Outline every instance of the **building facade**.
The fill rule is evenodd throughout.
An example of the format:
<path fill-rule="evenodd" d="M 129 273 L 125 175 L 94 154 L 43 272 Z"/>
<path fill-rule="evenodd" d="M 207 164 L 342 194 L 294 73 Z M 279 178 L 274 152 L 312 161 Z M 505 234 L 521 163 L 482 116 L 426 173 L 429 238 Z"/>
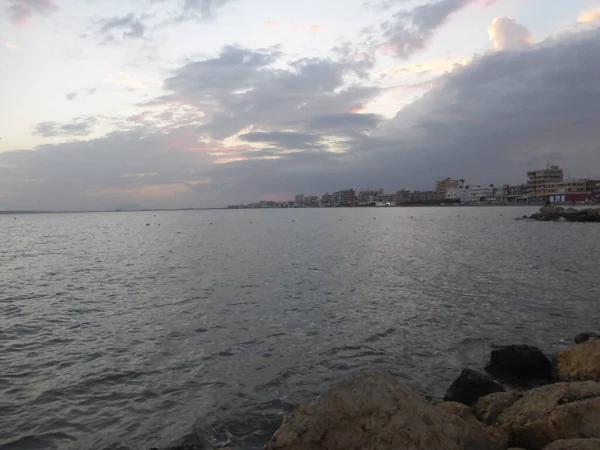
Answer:
<path fill-rule="evenodd" d="M 450 178 L 447 178 L 443 180 L 436 181 L 435 186 L 435 191 L 441 198 L 445 198 L 448 189 L 457 188 L 464 184 L 459 180 L 454 180 Z"/>
<path fill-rule="evenodd" d="M 496 202 L 496 197 L 497 189 L 493 184 L 488 186 L 472 186 L 468 189 L 470 194 L 469 195 L 469 203 L 491 203 Z"/>
<path fill-rule="evenodd" d="M 364 190 L 359 192 L 357 197 L 357 201 L 359 206 L 363 206 L 372 205 L 376 203 L 376 198 L 379 196 L 384 195 L 384 189 L 380 189 L 378 190 Z"/>
<path fill-rule="evenodd" d="M 541 197 L 556 193 L 557 189 L 557 185 L 563 181 L 563 170 L 557 165 L 547 165 L 546 169 L 536 170 L 527 172 L 527 189 L 529 197 Z"/>
<path fill-rule="evenodd" d="M 511 205 L 516 204 L 522 204 L 527 203 L 527 187 L 525 184 L 515 185 L 504 184 L 501 188 L 499 188 L 496 194 L 496 202 L 499 203 Z"/>
<path fill-rule="evenodd" d="M 470 200 L 470 190 L 465 187 L 459 187 L 452 187 L 447 189 L 446 192 L 445 199 L 448 201 L 453 202 L 468 203 Z"/>
<path fill-rule="evenodd" d="M 352 206 L 356 205 L 357 198 L 354 189 L 349 189 L 336 192 L 332 195 L 333 206 Z"/>

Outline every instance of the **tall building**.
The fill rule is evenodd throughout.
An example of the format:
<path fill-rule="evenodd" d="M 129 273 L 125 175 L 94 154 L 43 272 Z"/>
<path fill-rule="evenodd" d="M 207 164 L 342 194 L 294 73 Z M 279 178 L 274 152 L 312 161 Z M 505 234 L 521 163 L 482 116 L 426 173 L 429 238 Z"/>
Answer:
<path fill-rule="evenodd" d="M 348 189 L 340 191 L 334 193 L 332 197 L 333 204 L 336 206 L 352 206 L 356 204 L 356 195 L 354 189 Z"/>
<path fill-rule="evenodd" d="M 321 196 L 321 206 L 331 206 L 333 203 L 332 199 L 332 195 L 327 192 Z"/>
<path fill-rule="evenodd" d="M 461 180 L 454 180 L 450 178 L 445 178 L 444 180 L 440 180 L 435 182 L 435 191 L 440 198 L 445 198 L 448 189 L 452 188 L 456 188 L 461 186 Z"/>
<path fill-rule="evenodd" d="M 563 170 L 557 165 L 549 165 L 548 163 L 546 169 L 536 170 L 527 172 L 527 188 L 529 196 L 540 197 L 555 193 L 559 183 L 563 181 Z"/>
<path fill-rule="evenodd" d="M 302 194 L 297 194 L 295 197 L 295 205 L 298 206 L 303 205 L 304 203 L 304 195 Z"/>

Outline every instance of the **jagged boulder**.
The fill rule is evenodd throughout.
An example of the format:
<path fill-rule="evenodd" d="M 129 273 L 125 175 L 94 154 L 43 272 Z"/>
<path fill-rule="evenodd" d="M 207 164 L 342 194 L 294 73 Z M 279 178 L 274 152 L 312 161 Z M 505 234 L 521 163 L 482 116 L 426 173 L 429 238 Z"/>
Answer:
<path fill-rule="evenodd" d="M 490 361 L 484 369 L 495 377 L 512 385 L 517 385 L 534 383 L 540 384 L 551 381 L 553 372 L 552 364 L 548 358 L 543 354 L 541 350 L 535 347 L 527 345 L 509 345 L 492 351 L 490 357 Z"/>
<path fill-rule="evenodd" d="M 505 390 L 503 386 L 498 383 L 489 376 L 471 369 L 466 368 L 462 370 L 459 376 L 449 387 L 444 397 L 444 401 L 448 401 L 462 403 L 466 405 L 472 405 L 481 397 L 496 392 L 501 392 Z"/>
<path fill-rule="evenodd" d="M 434 406 L 410 389 L 396 382 L 392 376 L 385 372 L 376 370 L 362 373 L 350 379 L 337 384 L 308 403 L 301 405 L 286 419 L 267 444 L 266 450 L 432 450 L 498 450 L 506 448 L 509 436 L 502 430 L 484 425 L 476 421 L 467 407 L 456 403 Z"/>
<path fill-rule="evenodd" d="M 557 440 L 543 449 L 545 450 L 600 450 L 600 439 L 570 439 L 566 440 Z"/>
<path fill-rule="evenodd" d="M 514 404 L 518 400 L 521 398 L 521 394 L 513 391 L 507 392 L 499 392 L 490 394 L 480 398 L 473 407 L 473 415 L 480 421 L 488 425 L 494 425 L 498 416 L 506 409 Z"/>
<path fill-rule="evenodd" d="M 473 450 L 505 450 L 508 445 L 509 439 L 509 435 L 502 429 L 486 425 L 477 420 L 473 415 L 470 408 L 462 403 L 450 402 L 444 402 L 437 405 L 437 408 L 441 410 L 446 414 L 455 416 L 461 419 L 462 434 L 464 437 L 464 449 Z"/>
<path fill-rule="evenodd" d="M 572 381 L 593 380 L 600 381 L 600 339 L 591 339 L 559 351 L 556 356 L 555 363 L 555 367 L 556 377 L 562 381 Z"/>
<path fill-rule="evenodd" d="M 584 381 L 582 382 L 558 383 L 537 388 L 527 392 L 511 406 L 505 409 L 498 417 L 496 423 L 511 435 L 510 443 L 515 446 L 523 447 L 532 450 L 539 450 L 559 439 L 590 438 L 600 438 L 600 383 L 595 381 Z"/>
<path fill-rule="evenodd" d="M 600 339 L 600 335 L 596 333 L 590 332 L 585 332 L 577 335 L 574 339 L 575 343 L 578 344 L 594 339 Z"/>

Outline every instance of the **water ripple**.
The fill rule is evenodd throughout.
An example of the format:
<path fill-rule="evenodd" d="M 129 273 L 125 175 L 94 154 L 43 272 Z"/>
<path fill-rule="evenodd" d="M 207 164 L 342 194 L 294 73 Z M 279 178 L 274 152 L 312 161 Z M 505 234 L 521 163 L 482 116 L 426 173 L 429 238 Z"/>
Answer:
<path fill-rule="evenodd" d="M 600 281 L 596 273 L 600 262 L 600 226 L 522 223 L 512 220 L 530 212 L 520 208 L 504 208 L 500 218 L 497 208 L 461 208 L 459 218 L 454 208 L 387 209 L 125 213 L 21 216 L 18 222 L 0 215 L 0 440 L 2 450 L 144 449 L 165 446 L 182 438 L 245 450 L 259 449 L 292 406 L 314 396 L 330 384 L 363 369 L 382 367 L 426 396 L 439 397 L 463 366 L 481 368 L 494 345 L 523 342 L 549 351 L 568 344 L 577 332 L 594 329 L 600 318 Z M 161 223 L 161 227 L 144 227 L 147 222 Z"/>

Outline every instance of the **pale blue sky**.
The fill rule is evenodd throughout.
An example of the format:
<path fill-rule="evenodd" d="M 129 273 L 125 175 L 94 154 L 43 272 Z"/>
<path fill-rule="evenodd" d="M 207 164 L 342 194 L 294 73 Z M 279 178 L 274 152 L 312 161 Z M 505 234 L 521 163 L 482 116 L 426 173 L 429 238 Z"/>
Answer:
<path fill-rule="evenodd" d="M 235 133 L 224 136 L 214 131 L 240 111 L 224 112 L 223 87 L 200 98 L 196 91 L 208 89 L 206 74 L 195 82 L 174 77 L 198 61 L 215 60 L 227 46 L 275 55 L 253 77 L 294 74 L 293 62 L 308 57 L 326 64 L 342 63 L 345 83 L 330 87 L 324 98 L 339 97 L 347 88 L 387 88 L 361 95 L 339 106 L 362 114 L 379 114 L 378 125 L 360 134 L 329 134 L 321 136 L 321 142 L 330 142 L 332 150 L 343 152 L 364 137 L 372 136 L 400 111 L 422 97 L 456 63 L 472 67 L 474 58 L 490 58 L 492 53 L 518 51 L 514 48 L 493 49 L 488 29 L 496 17 L 514 18 L 501 33 L 516 33 L 502 38 L 519 40 L 518 29 L 532 36 L 519 51 L 533 52 L 538 44 L 566 33 L 577 34 L 593 29 L 598 23 L 577 24 L 581 14 L 600 7 L 600 0 L 387 0 L 283 1 L 269 0 L 232 0 L 213 3 L 210 16 L 202 16 L 201 9 L 185 9 L 185 0 L 169 1 L 0 0 L 0 152 L 39 149 L 30 160 L 43 157 L 49 143 L 57 153 L 70 142 L 86 142 L 101 146 L 109 133 L 144 133 L 149 136 L 187 127 L 204 130 L 194 137 L 191 146 L 219 147 L 250 146 L 251 150 L 272 149 L 274 144 L 243 141 L 238 135 L 251 131 L 298 131 L 298 127 L 274 123 L 291 111 L 268 114 L 269 107 L 261 103 L 244 103 L 246 108 L 261 107 L 256 120 L 246 118 Z M 209 192 L 197 192 L 184 183 L 194 181 L 175 176 L 164 183 L 153 183 L 148 195 L 140 194 L 145 185 L 138 180 L 131 186 L 98 179 L 75 196 L 77 202 L 56 200 L 55 206 L 67 208 L 85 205 L 92 191 L 96 206 L 118 201 L 159 205 L 176 204 L 212 205 L 236 196 L 233 192 L 220 196 L 217 188 Z M 18 182 L 28 170 L 19 175 L 14 172 L 10 183 L 0 186 L 0 207 L 42 205 L 35 187 Z M 217 185 L 216 175 L 203 175 L 203 168 L 223 162 L 223 149 L 204 155 L 194 175 Z M 254 191 L 252 195 L 287 195 L 293 187 L 271 185 Z M 302 164 L 292 162 L 276 170 L 299 170 Z M 168 110 L 169 120 L 145 120 Z M 15 6 L 29 12 L 29 17 L 15 17 Z M 331 108 L 323 113 L 347 114 L 349 110 Z M 405 11 L 406 21 L 394 23 L 395 15 Z M 167 145 L 159 155 L 176 158 Z M 307 102 L 295 99 L 298 108 L 316 100 L 307 96 Z M 255 78 L 237 80 L 243 86 L 259 81 Z M 159 189 L 176 194 L 151 197 Z M 227 71 L 234 79 L 252 75 Z M 360 58 L 368 58 L 368 66 L 358 69 Z M 248 156 L 238 154 L 230 159 L 246 161 Z M 350 164 L 358 158 L 349 154 L 344 164 Z M 109 192 L 103 204 L 99 192 Z M 140 172 L 150 163 L 139 161 Z M 0 159 L 0 167 L 14 165 Z M 178 80 L 176 89 L 167 80 Z M 85 144 L 78 154 L 85 155 Z M 129 179 L 115 172 L 114 177 Z"/>

